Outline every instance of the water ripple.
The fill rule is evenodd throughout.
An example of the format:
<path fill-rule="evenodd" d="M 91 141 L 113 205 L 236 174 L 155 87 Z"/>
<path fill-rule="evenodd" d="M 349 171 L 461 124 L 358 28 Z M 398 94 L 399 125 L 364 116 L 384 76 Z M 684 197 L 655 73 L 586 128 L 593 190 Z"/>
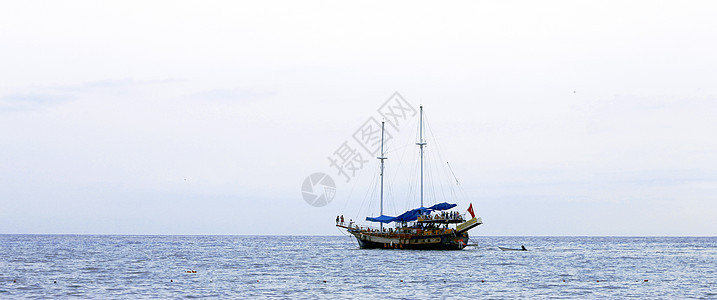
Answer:
<path fill-rule="evenodd" d="M 355 241 L 344 237 L 252 236 L 87 236 L 65 235 L 0 235 L 0 292 L 3 298 L 200 298 L 344 298 L 377 297 L 405 299 L 438 297 L 449 298 L 715 298 L 714 286 L 717 281 L 717 238 L 669 237 L 477 237 L 470 241 L 478 245 L 459 251 L 357 250 Z M 497 246 L 517 247 L 525 244 L 531 252 L 503 252 Z"/>

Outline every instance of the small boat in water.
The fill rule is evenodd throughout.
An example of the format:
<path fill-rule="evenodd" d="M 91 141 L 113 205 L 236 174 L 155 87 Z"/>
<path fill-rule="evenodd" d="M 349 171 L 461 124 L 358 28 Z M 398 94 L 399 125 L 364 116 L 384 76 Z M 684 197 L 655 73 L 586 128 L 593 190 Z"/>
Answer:
<path fill-rule="evenodd" d="M 525 246 L 521 246 L 521 248 L 516 248 L 498 247 L 498 248 L 503 251 L 528 251 L 526 247 L 525 249 Z"/>

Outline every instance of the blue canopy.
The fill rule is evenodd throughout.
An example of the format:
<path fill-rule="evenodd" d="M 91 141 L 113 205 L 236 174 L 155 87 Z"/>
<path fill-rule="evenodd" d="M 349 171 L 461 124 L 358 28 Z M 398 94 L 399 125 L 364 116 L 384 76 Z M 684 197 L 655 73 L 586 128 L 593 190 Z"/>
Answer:
<path fill-rule="evenodd" d="M 368 221 L 375 222 L 388 223 L 392 222 L 397 218 L 395 217 L 388 216 L 384 215 L 382 215 L 378 217 L 366 217 L 367 222 Z"/>
<path fill-rule="evenodd" d="M 410 210 L 396 217 L 394 221 L 397 222 L 405 222 L 417 220 L 418 216 L 425 214 L 430 213 L 430 209 L 423 207 L 415 209 L 411 210 Z"/>
<path fill-rule="evenodd" d="M 447 210 L 457 206 L 456 204 L 451 204 L 444 202 L 432 206 L 428 208 L 423 207 L 410 210 L 396 217 L 382 215 L 378 217 L 367 217 L 365 221 L 386 223 L 397 222 L 406 222 L 413 221 L 417 220 L 418 216 L 423 215 L 435 210 Z"/>
<path fill-rule="evenodd" d="M 432 206 L 427 209 L 434 210 L 447 210 L 457 206 L 457 204 L 450 204 L 446 202 L 442 202 L 444 203 L 439 203 Z"/>

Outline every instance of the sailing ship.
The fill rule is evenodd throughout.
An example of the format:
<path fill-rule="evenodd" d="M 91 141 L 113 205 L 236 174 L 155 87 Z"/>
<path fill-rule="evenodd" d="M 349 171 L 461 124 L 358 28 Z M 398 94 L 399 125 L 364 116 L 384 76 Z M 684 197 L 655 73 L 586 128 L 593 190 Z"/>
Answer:
<path fill-rule="evenodd" d="M 360 248 L 380 248 L 430 250 L 461 250 L 467 246 L 469 238 L 468 231 L 482 223 L 482 219 L 475 216 L 471 203 L 467 210 L 471 217 L 469 220 L 465 214 L 451 210 L 458 205 L 444 202 L 424 208 L 424 148 L 427 144 L 423 136 L 423 106 L 420 106 L 419 128 L 420 136 L 418 143 L 420 156 L 420 207 L 409 210 L 395 217 L 384 215 L 383 195 L 384 191 L 384 162 L 387 158 L 384 151 L 384 122 L 382 122 L 381 139 L 381 153 L 377 158 L 380 162 L 380 215 L 376 217 L 366 217 L 366 221 L 380 223 L 379 228 L 368 226 L 361 226 L 352 222 L 347 224 L 337 220 L 337 227 L 345 229 L 357 239 Z M 394 223 L 394 228 L 384 228 L 384 224 Z"/>

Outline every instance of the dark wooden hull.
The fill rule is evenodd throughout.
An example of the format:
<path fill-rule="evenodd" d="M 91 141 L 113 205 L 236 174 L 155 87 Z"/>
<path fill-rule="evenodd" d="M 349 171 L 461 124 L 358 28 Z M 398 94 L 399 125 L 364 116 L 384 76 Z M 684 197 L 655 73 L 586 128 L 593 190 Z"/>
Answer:
<path fill-rule="evenodd" d="M 352 232 L 356 238 L 360 247 L 366 249 L 395 249 L 418 250 L 461 250 L 468 244 L 468 233 L 456 233 L 432 235 L 403 235 L 399 237 L 379 234 L 373 234 L 357 231 Z"/>

